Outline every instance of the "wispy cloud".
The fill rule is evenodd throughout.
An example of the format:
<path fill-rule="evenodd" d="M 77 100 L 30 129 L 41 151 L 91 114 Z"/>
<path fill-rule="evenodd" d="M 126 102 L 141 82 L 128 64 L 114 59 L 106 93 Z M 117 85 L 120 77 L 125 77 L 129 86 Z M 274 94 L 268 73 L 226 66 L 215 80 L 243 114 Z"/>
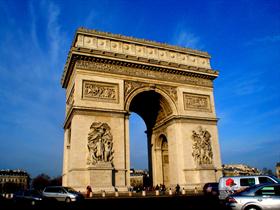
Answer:
<path fill-rule="evenodd" d="M 183 47 L 195 49 L 203 49 L 204 47 L 204 46 L 201 41 L 199 36 L 194 33 L 182 24 L 178 24 L 171 41 L 172 44 L 177 45 Z"/>
<path fill-rule="evenodd" d="M 195 48 L 201 48 L 200 40 L 198 36 L 197 36 L 192 33 L 186 31 L 182 31 L 177 35 L 177 39 L 175 44 L 181 46 L 191 48 L 197 49 Z"/>
<path fill-rule="evenodd" d="M 55 3 L 50 2 L 48 7 L 47 26 L 47 32 L 49 40 L 50 48 L 50 55 L 52 63 L 57 63 L 58 56 L 59 52 L 59 49 L 63 43 L 64 38 L 60 26 L 58 22 L 58 17 L 60 13 L 59 7 L 54 4 Z"/>
<path fill-rule="evenodd" d="M 261 84 L 261 82 L 259 78 L 255 77 L 256 78 L 249 78 L 242 80 L 237 80 L 236 84 L 233 90 L 234 90 L 235 94 L 241 96 L 247 95 L 254 94 L 263 90 L 264 88 Z"/>
<path fill-rule="evenodd" d="M 64 104 L 64 94 L 59 84 L 60 77 L 65 59 L 64 50 L 67 41 L 59 23 L 60 8 L 55 4 L 49 1 L 30 1 L 28 4 L 25 18 L 28 20 L 25 25 L 16 25 L 8 22 L 4 29 L 7 33 L 1 33 L 0 38 L 5 48 L 0 49 L 0 56 L 6 58 L 0 62 L 0 78 L 1 88 L 0 93 L 2 98 L 0 106 L 0 110 L 2 114 L 0 120 L 0 131 L 1 151 L 8 151 L 0 153 L 0 167 L 17 167 L 17 165 L 21 165 L 32 174 L 37 173 L 41 166 L 42 161 L 46 162 L 52 158 L 56 158 L 58 167 L 54 170 L 52 166 L 47 164 L 45 166 L 46 172 L 51 173 L 56 176 L 59 171 L 62 159 L 61 154 L 63 142 L 63 132 L 61 125 L 63 120 Z M 6 153 L 13 150 L 12 155 L 15 159 L 20 156 L 26 159 L 12 163 L 5 157 L 11 157 Z M 37 158 L 33 154 L 41 154 L 40 161 L 31 161 Z M 7 130 L 11 131 L 13 134 L 5 132 Z M 5 147 L 2 145 L 5 141 Z M 55 148 L 50 145 L 56 145 Z"/>
<path fill-rule="evenodd" d="M 251 45 L 264 44 L 268 44 L 278 42 L 280 42 L 280 34 L 275 34 L 277 35 L 272 35 L 263 37 L 255 38 L 247 42 L 246 41 L 246 45 L 250 46 Z"/>

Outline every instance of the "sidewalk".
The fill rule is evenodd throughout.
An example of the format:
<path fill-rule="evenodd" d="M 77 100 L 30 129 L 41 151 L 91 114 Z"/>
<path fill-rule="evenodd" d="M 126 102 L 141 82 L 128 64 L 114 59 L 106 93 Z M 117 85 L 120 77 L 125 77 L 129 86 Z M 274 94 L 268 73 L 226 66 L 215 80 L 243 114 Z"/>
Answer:
<path fill-rule="evenodd" d="M 163 192 L 158 192 L 158 194 L 157 195 L 156 191 L 145 191 L 137 192 L 133 191 L 135 192 L 118 192 L 118 195 L 115 194 L 117 193 L 111 192 L 107 192 L 93 193 L 92 196 L 87 198 L 85 195 L 86 200 L 87 199 L 97 199 L 116 198 L 145 198 L 149 197 L 150 198 L 165 197 L 184 196 L 201 196 L 202 194 L 203 193 L 185 192 L 185 194 L 181 192 L 179 195 L 175 194 L 175 192 L 172 192 L 172 194 L 169 194 L 169 191 Z"/>

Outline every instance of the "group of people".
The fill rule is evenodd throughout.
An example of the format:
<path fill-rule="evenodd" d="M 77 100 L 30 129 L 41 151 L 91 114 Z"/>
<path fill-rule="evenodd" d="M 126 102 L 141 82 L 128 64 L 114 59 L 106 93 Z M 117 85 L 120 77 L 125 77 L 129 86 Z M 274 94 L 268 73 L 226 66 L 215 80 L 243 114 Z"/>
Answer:
<path fill-rule="evenodd" d="M 152 189 L 152 190 L 156 190 L 160 191 L 163 195 L 166 191 L 166 186 L 163 184 L 159 184 L 161 185 L 155 185 L 157 186 Z M 92 190 L 91 186 L 87 186 L 86 191 L 86 197 L 90 197 L 91 192 L 92 194 Z M 179 195 L 180 193 L 180 186 L 178 183 L 175 188 L 175 194 Z M 129 191 L 133 191 L 135 189 L 131 187 L 130 189 L 129 187 Z M 144 186 L 143 188 L 140 189 L 145 190 Z M 149 191 L 149 188 L 148 189 Z M 116 190 L 117 192 L 117 189 Z M 137 190 L 136 191 L 137 193 Z"/>
<path fill-rule="evenodd" d="M 155 190 L 159 190 L 159 191 L 164 193 L 166 190 L 166 188 L 164 184 L 160 184 L 160 186 L 158 185 L 156 185 Z"/>

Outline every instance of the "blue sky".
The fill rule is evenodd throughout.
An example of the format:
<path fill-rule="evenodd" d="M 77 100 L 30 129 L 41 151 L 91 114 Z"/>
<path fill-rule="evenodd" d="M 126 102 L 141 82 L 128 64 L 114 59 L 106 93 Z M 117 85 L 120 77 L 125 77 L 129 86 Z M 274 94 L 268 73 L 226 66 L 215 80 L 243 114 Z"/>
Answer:
<path fill-rule="evenodd" d="M 276 162 L 280 162 L 280 61 L 280 0 L 269 0 L 203 1 L 199 0 L 193 1 L 150 1 L 146 0 L 138 1 L 103 1 L 23 0 L 0 0 L 0 113 L 0 169 L 22 168 L 34 176 L 43 172 L 53 176 L 60 175 L 62 166 L 63 136 L 62 126 L 64 118 L 65 92 L 59 84 L 68 51 L 77 28 L 82 26 L 88 28 L 162 42 L 207 51 L 212 55 L 211 67 L 220 71 L 220 75 L 215 81 L 215 101 L 217 116 L 220 120 L 218 124 L 222 163 L 244 163 L 254 167 L 274 169 Z M 130 120 L 131 132 L 132 168 L 147 168 L 147 151 L 144 132 L 145 126 L 142 120 L 136 115 L 132 115 Z"/>

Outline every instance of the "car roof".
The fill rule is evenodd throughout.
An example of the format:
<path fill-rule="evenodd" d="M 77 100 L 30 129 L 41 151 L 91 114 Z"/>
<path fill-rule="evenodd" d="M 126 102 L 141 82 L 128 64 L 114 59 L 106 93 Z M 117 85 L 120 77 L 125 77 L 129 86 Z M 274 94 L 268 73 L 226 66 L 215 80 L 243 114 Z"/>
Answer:
<path fill-rule="evenodd" d="M 268 177 L 275 178 L 273 176 L 267 175 L 246 175 L 242 176 L 224 176 L 219 179 L 223 179 L 226 178 L 224 179 L 229 178 L 245 178 L 260 177 Z"/>

